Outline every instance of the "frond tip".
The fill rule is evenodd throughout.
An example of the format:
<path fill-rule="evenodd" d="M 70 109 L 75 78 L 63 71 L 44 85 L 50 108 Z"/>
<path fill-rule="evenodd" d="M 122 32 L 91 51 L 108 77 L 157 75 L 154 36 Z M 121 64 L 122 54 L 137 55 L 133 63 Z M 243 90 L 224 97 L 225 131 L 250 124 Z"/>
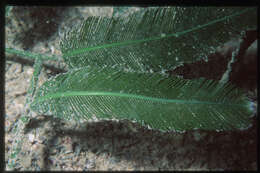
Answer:
<path fill-rule="evenodd" d="M 202 79 L 196 80 L 187 80 L 176 77 L 170 77 L 157 73 L 151 73 L 125 72 L 107 68 L 100 69 L 91 67 L 84 67 L 58 76 L 44 83 L 36 94 L 36 98 L 30 106 L 35 112 L 46 114 L 47 112 L 56 116 L 67 119 L 85 120 L 96 119 L 100 120 L 105 119 L 114 119 L 119 120 L 126 119 L 140 123 L 145 126 L 164 131 L 181 131 L 193 129 L 220 130 L 244 129 L 250 126 L 250 118 L 252 111 L 248 106 L 250 103 L 240 90 L 229 84 L 221 85 L 214 81 Z"/>

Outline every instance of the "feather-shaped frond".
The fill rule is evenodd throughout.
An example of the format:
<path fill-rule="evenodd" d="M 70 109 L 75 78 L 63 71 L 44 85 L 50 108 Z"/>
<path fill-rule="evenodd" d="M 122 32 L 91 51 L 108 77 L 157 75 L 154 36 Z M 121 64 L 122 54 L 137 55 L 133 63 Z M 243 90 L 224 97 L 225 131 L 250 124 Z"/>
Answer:
<path fill-rule="evenodd" d="M 88 65 L 107 66 L 118 64 L 123 68 L 145 71 L 152 69 L 154 71 L 160 71 L 164 69 L 173 69 L 184 62 L 193 62 L 202 58 L 206 58 L 209 53 L 214 52 L 217 47 L 228 41 L 232 37 L 238 34 L 249 27 L 256 27 L 256 8 L 251 8 L 229 7 L 225 8 L 213 7 L 171 7 L 169 8 L 149 8 L 134 13 L 127 17 L 110 18 L 102 17 L 90 17 L 83 23 L 81 27 L 73 29 L 66 34 L 60 44 L 64 59 L 70 68 L 81 67 Z"/>
<path fill-rule="evenodd" d="M 119 71 L 112 68 L 105 68 L 101 69 L 90 67 L 84 67 L 58 76 L 44 83 L 36 94 L 36 98 L 30 107 L 35 111 L 41 113 L 50 113 L 53 115 L 67 119 L 74 118 L 78 120 L 113 119 L 119 120 L 124 119 L 128 119 L 159 130 L 166 131 L 170 130 L 179 131 L 193 129 L 222 130 L 227 130 L 241 128 L 246 128 L 250 125 L 250 121 L 249 117 L 252 113 L 249 107 L 249 102 L 243 95 L 240 90 L 229 84 L 221 85 L 213 81 L 201 79 L 197 80 L 187 80 L 176 77 L 171 77 L 157 73 L 141 73 L 128 71 L 128 72 Z"/>

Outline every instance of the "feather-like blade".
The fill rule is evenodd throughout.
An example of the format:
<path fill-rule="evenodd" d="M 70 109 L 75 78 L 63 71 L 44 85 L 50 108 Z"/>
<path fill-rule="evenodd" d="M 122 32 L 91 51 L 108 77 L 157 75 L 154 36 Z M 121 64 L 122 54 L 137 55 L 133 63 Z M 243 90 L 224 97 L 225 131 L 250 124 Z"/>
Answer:
<path fill-rule="evenodd" d="M 229 84 L 221 85 L 213 81 L 201 79 L 197 80 L 187 80 L 176 77 L 171 77 L 158 73 L 144 73 L 119 71 L 111 68 L 106 68 L 100 69 L 91 67 L 86 67 L 75 70 L 73 70 L 65 74 L 61 74 L 43 84 L 36 94 L 36 98 L 31 105 L 32 110 L 41 113 L 49 113 L 67 119 L 87 120 L 94 119 L 115 119 L 117 120 L 126 119 L 138 122 L 146 126 L 164 131 L 172 130 L 176 131 L 180 131 L 192 129 L 225 130 L 247 128 L 250 124 L 250 117 L 252 112 L 249 108 L 250 103 L 243 95 L 240 90 Z"/>
<path fill-rule="evenodd" d="M 171 7 L 169 8 L 155 8 L 138 11 L 127 17 L 110 18 L 102 17 L 90 17 L 83 23 L 81 27 L 73 29 L 66 34 L 60 44 L 64 59 L 70 68 L 81 67 L 88 65 L 107 66 L 118 64 L 123 68 L 145 71 L 152 69 L 154 71 L 160 71 L 164 69 L 170 70 L 185 62 L 187 63 L 196 61 L 202 58 L 206 58 L 209 53 L 214 52 L 217 47 L 230 40 L 235 35 L 239 35 L 241 31 L 251 27 L 256 27 L 257 19 L 257 12 L 256 8 L 227 7 L 226 8 L 212 7 Z"/>

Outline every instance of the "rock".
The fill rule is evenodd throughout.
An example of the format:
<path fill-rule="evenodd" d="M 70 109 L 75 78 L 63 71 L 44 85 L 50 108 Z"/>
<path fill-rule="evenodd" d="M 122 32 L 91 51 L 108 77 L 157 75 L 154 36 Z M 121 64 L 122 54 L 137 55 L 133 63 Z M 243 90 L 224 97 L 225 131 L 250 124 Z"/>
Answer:
<path fill-rule="evenodd" d="M 84 168 L 88 169 L 92 169 L 95 168 L 96 165 L 94 160 L 92 160 L 86 159 L 85 166 Z"/>
<path fill-rule="evenodd" d="M 35 140 L 35 135 L 33 134 L 29 134 L 28 137 L 28 139 L 32 144 Z"/>
<path fill-rule="evenodd" d="M 31 157 L 24 157 L 20 158 L 21 162 L 20 162 L 23 168 L 29 168 L 31 165 Z"/>

